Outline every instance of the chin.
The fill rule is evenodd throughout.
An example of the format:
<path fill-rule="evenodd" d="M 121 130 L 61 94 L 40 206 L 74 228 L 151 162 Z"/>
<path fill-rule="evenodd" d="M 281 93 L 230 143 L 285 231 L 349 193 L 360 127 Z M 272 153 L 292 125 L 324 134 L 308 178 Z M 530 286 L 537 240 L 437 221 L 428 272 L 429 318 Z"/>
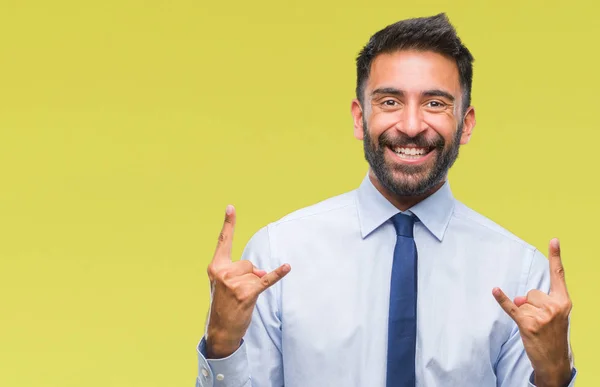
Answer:
<path fill-rule="evenodd" d="M 382 182 L 388 191 L 398 196 L 417 196 L 425 193 L 428 189 L 428 187 L 424 186 L 425 180 L 422 175 L 416 176 L 412 174 L 411 175 L 394 173 L 393 177 L 385 182 Z"/>

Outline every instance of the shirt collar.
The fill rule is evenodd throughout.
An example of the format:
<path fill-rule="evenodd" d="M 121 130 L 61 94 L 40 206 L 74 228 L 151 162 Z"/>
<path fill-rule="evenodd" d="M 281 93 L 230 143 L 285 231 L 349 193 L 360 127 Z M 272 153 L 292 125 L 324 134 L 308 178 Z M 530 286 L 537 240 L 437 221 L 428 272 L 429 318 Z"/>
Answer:
<path fill-rule="evenodd" d="M 364 238 L 400 211 L 379 192 L 372 183 L 367 173 L 357 191 L 357 206 L 362 238 Z M 426 228 L 441 242 L 454 209 L 455 202 L 447 180 L 440 189 L 422 201 L 405 211 L 416 215 Z"/>

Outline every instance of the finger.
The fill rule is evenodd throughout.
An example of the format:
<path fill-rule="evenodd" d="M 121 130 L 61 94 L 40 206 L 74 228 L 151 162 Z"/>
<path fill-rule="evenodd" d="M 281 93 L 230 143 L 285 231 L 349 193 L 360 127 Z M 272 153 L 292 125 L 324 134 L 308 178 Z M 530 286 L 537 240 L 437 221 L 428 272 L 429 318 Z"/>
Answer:
<path fill-rule="evenodd" d="M 565 275 L 564 267 L 562 263 L 560 249 L 560 244 L 558 238 L 553 238 L 549 245 L 549 256 L 550 278 L 550 294 L 556 293 L 560 294 L 567 295 Z"/>
<path fill-rule="evenodd" d="M 496 287 L 492 291 L 493 294 L 496 300 L 503 310 L 519 325 L 521 316 L 519 309 L 505 294 L 501 289 Z"/>
<path fill-rule="evenodd" d="M 229 275 L 240 276 L 245 276 L 250 273 L 256 277 L 261 278 L 268 273 L 265 270 L 259 269 L 246 260 L 242 260 L 235 262 L 231 265 L 227 271 Z M 250 265 L 246 264 L 250 263 Z"/>
<path fill-rule="evenodd" d="M 535 289 L 533 289 L 527 293 L 526 299 L 526 303 L 533 305 L 535 307 L 540 308 L 547 304 L 549 300 L 549 295 L 539 290 Z"/>
<path fill-rule="evenodd" d="M 228 265 L 226 271 L 229 276 L 241 276 L 246 274 L 253 273 L 257 268 L 248 260 L 239 260 Z"/>
<path fill-rule="evenodd" d="M 519 312 L 522 318 L 531 317 L 535 318 L 539 317 L 540 313 L 540 308 L 538 308 L 528 303 L 527 303 L 519 307 Z"/>
<path fill-rule="evenodd" d="M 225 219 L 223 224 L 222 229 L 219 235 L 217 247 L 213 258 L 213 262 L 231 262 L 231 253 L 233 236 L 236 217 L 235 209 L 232 205 L 228 205 L 226 209 Z"/>
<path fill-rule="evenodd" d="M 285 264 L 272 271 L 262 276 L 259 285 L 259 292 L 261 292 L 272 286 L 288 274 L 291 270 L 290 264 Z"/>
<path fill-rule="evenodd" d="M 254 268 L 252 273 L 260 278 L 261 278 L 267 274 L 267 272 L 265 270 L 259 269 L 255 267 Z"/>
<path fill-rule="evenodd" d="M 527 303 L 527 297 L 521 296 L 517 296 L 519 297 L 515 297 L 515 298 L 513 301 L 517 307 L 520 307 L 526 303 Z"/>

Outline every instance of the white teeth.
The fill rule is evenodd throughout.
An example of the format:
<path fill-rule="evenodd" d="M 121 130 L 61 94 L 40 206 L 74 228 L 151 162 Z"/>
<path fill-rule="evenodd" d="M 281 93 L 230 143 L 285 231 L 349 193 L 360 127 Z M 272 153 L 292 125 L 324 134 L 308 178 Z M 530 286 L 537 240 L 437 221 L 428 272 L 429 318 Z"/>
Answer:
<path fill-rule="evenodd" d="M 394 147 L 394 152 L 400 155 L 407 155 L 409 156 L 422 155 L 426 154 L 428 150 L 425 148 L 412 148 L 414 147 L 408 148 L 396 147 L 395 149 Z"/>

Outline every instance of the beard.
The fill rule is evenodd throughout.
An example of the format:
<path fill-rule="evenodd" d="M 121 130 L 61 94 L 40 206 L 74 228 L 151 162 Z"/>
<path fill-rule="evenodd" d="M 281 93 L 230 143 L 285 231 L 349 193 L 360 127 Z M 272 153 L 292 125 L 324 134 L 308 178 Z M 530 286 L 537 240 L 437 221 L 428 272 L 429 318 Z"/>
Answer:
<path fill-rule="evenodd" d="M 397 196 L 418 196 L 428 193 L 443 182 L 449 170 L 454 163 L 458 156 L 463 126 L 461 122 L 451 143 L 446 146 L 446 142 L 443 137 L 436 133 L 436 138 L 427 139 L 422 133 L 412 138 L 401 133 L 394 137 L 387 131 L 380 136 L 377 145 L 373 144 L 367 125 L 363 117 L 364 137 L 363 142 L 365 157 L 376 177 L 385 189 Z M 405 165 L 388 163 L 385 159 L 385 150 L 388 146 L 392 149 L 404 146 L 413 146 L 426 148 L 436 152 L 432 167 L 430 161 L 422 165 Z"/>

